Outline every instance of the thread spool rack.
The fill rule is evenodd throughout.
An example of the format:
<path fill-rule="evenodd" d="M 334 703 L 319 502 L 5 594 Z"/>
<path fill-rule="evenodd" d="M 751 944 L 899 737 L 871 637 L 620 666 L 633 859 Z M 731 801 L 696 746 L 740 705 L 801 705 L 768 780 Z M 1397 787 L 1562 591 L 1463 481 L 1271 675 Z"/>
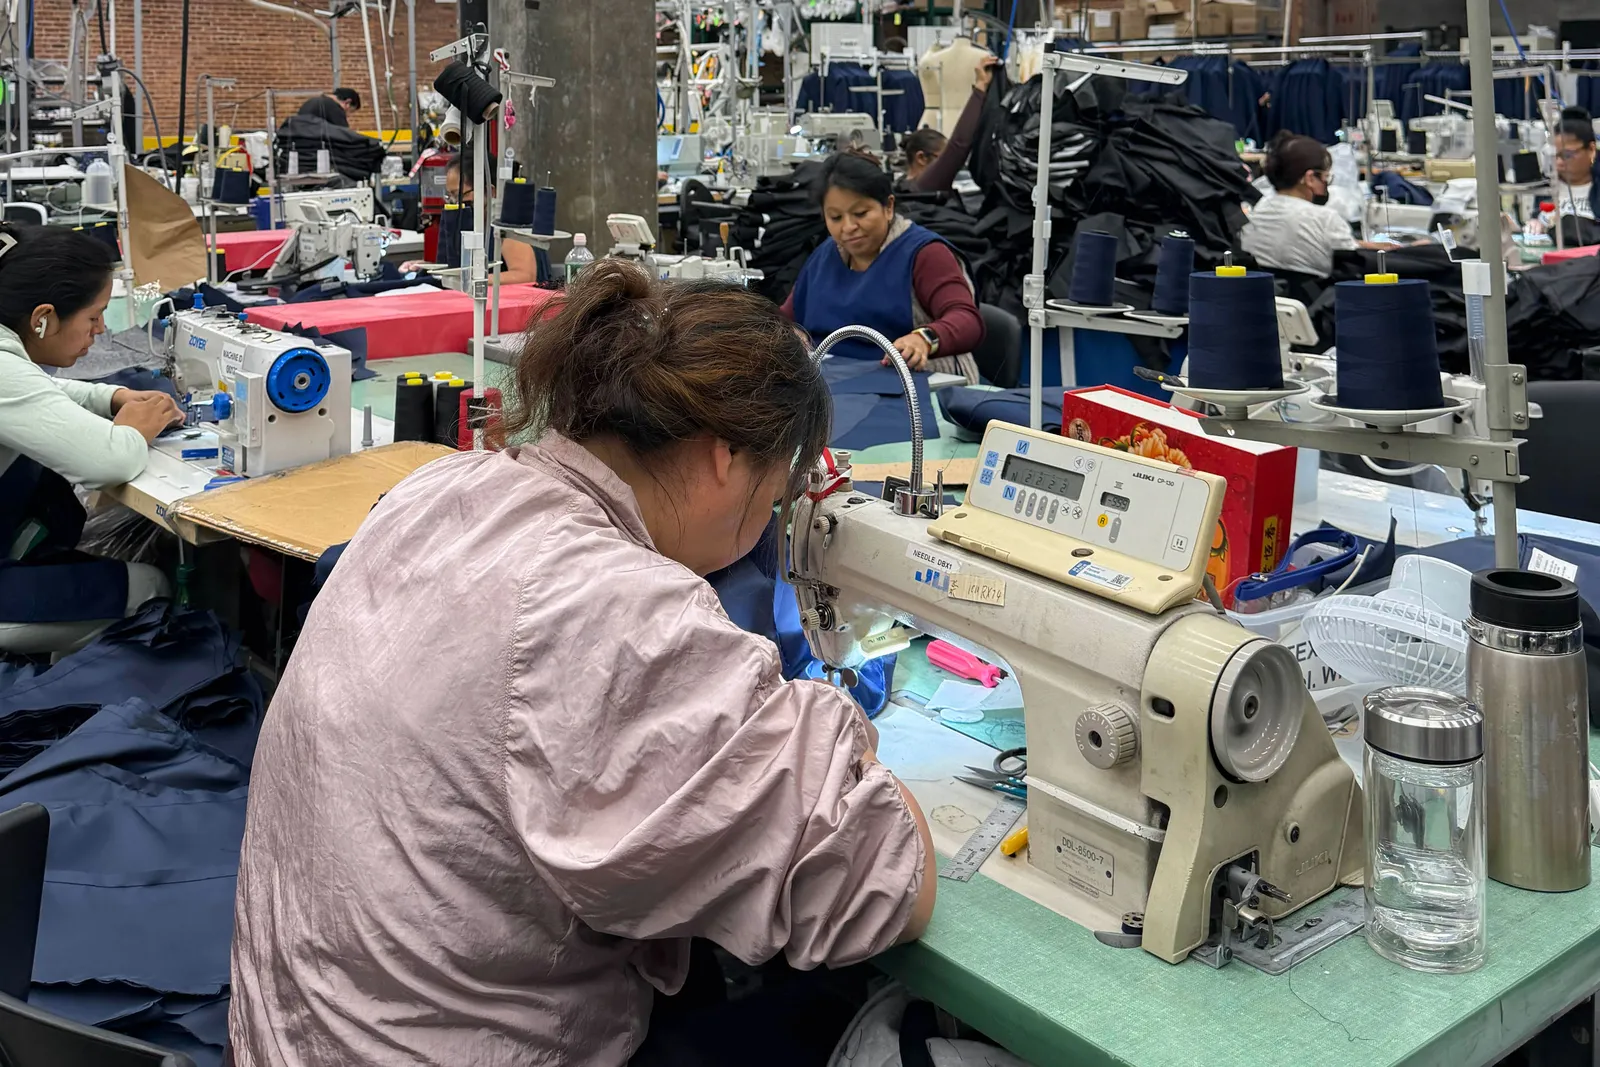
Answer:
<path fill-rule="evenodd" d="M 1517 567 L 1516 484 L 1522 481 L 1517 433 L 1526 431 L 1529 420 L 1526 368 L 1510 364 L 1507 355 L 1504 268 L 1496 265 L 1484 298 L 1485 342 L 1482 362 L 1462 387 L 1474 400 L 1468 412 L 1454 416 L 1457 433 L 1420 432 L 1405 426 L 1313 426 L 1252 418 L 1249 403 L 1226 404 L 1200 423 L 1207 434 L 1463 470 L 1472 480 L 1492 482 L 1496 566 Z M 1045 297 L 1052 221 L 1049 190 L 1050 134 L 1057 72 L 1063 71 L 1169 84 L 1182 83 L 1187 73 L 1169 68 L 1110 60 L 1096 54 L 1047 51 L 1041 59 L 1041 108 L 1034 209 L 1032 264 L 1022 292 L 1030 331 L 1030 426 L 1042 425 L 1043 331 L 1048 327 L 1094 324 L 1090 319 L 1047 307 Z M 1476 100 L 1493 98 L 1493 67 L 1489 41 L 1494 28 L 1489 0 L 1466 0 L 1472 94 Z M 1498 157 L 1498 137 L 1492 109 L 1479 107 L 1472 115 L 1475 157 L 1488 161 Z M 1478 204 L 1500 204 L 1497 168 L 1488 165 L 1475 167 Z M 1182 327 L 1130 322 L 1126 331 L 1175 338 Z M 1063 345 L 1063 383 L 1068 382 L 1066 349 Z"/>

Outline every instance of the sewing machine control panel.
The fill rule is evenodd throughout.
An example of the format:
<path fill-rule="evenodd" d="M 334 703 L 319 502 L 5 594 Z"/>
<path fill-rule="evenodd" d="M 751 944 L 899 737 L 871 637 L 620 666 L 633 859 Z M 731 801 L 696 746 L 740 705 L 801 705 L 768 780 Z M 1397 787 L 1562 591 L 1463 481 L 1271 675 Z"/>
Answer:
<path fill-rule="evenodd" d="M 1011 564 L 1110 596 L 1145 591 L 1131 600 L 1157 605 L 1195 595 L 1203 577 L 1226 481 L 1217 476 L 1180 469 L 1163 462 L 1009 424 L 990 423 L 979 452 L 977 469 L 963 506 L 929 526 L 935 536 Z"/>

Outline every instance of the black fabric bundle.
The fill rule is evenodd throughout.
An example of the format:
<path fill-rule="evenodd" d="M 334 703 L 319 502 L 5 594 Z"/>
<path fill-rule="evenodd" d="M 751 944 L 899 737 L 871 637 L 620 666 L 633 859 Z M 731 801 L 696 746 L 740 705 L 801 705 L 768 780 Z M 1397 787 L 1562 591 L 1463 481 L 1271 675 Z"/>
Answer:
<path fill-rule="evenodd" d="M 734 223 L 732 233 L 735 243 L 751 252 L 751 266 L 765 273 L 757 289 L 776 302 L 782 302 L 788 295 L 802 267 L 812 251 L 827 238 L 827 231 L 819 209 L 811 199 L 811 184 L 821 168 L 820 162 L 800 165 L 790 176 L 761 178 Z"/>
<path fill-rule="evenodd" d="M 386 156 L 383 143 L 347 128 L 333 125 L 319 118 L 303 115 L 289 117 L 278 129 L 277 150 L 280 173 L 287 172 L 289 152 L 299 153 L 299 171 L 304 174 L 315 173 L 317 149 L 329 148 L 332 165 L 345 178 L 360 182 L 378 173 Z"/>
<path fill-rule="evenodd" d="M 434 87 L 451 105 L 459 109 L 462 117 L 480 126 L 488 109 L 501 101 L 503 95 L 467 63 L 457 60 L 450 64 L 435 78 Z"/>
<path fill-rule="evenodd" d="M 1582 378 L 1582 351 L 1600 335 L 1600 257 L 1584 257 L 1514 273 L 1506 296 L 1508 355 L 1511 362 L 1525 366 L 1532 380 L 1574 380 Z M 1459 266 L 1441 246 L 1427 243 L 1387 252 L 1384 268 L 1403 277 L 1428 280 L 1441 368 L 1452 373 L 1464 373 L 1469 369 L 1465 298 L 1463 294 Z M 1333 283 L 1358 279 L 1377 270 L 1377 253 L 1368 249 L 1335 253 L 1333 275 L 1321 284 L 1320 295 L 1303 288 L 1284 293 L 1306 301 L 1322 346 L 1336 343 Z M 1458 259 L 1477 258 L 1476 250 L 1461 248 L 1454 253 Z"/>

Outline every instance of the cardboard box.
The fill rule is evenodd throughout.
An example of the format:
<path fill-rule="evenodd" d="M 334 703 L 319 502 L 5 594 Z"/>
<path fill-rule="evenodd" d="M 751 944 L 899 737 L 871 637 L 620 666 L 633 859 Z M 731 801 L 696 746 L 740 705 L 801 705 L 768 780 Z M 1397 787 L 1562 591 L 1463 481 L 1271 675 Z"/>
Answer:
<path fill-rule="evenodd" d="M 1117 41 L 1121 39 L 1121 10 L 1095 10 L 1090 12 L 1090 41 Z"/>
<path fill-rule="evenodd" d="M 1234 4 L 1226 4 L 1226 8 L 1229 16 L 1229 32 L 1234 35 L 1245 36 L 1257 35 L 1266 32 L 1262 15 L 1266 13 L 1252 5 Z"/>
<path fill-rule="evenodd" d="M 1145 0 L 1143 7 L 1150 16 L 1186 15 L 1188 11 L 1188 4 L 1184 3 L 1181 7 L 1175 0 Z"/>
<path fill-rule="evenodd" d="M 1269 571 L 1280 561 L 1290 539 L 1297 449 L 1257 442 L 1208 436 L 1199 427 L 1199 415 L 1113 386 L 1095 386 L 1065 393 L 1062 414 L 1063 434 L 1077 439 L 1224 476 L 1228 486 L 1218 527 L 1214 535 L 1207 570 L 1221 591 L 1235 580 L 1258 571 Z"/>
<path fill-rule="evenodd" d="M 1227 36 L 1230 31 L 1230 21 L 1228 5 L 1212 2 L 1208 2 L 1199 5 L 1196 12 L 1196 18 L 1199 37 L 1216 37 Z"/>
<path fill-rule="evenodd" d="M 1121 30 L 1124 40 L 1136 40 L 1145 38 L 1148 34 L 1149 26 L 1149 17 L 1142 4 L 1137 6 L 1130 4 L 1122 9 L 1121 16 Z"/>

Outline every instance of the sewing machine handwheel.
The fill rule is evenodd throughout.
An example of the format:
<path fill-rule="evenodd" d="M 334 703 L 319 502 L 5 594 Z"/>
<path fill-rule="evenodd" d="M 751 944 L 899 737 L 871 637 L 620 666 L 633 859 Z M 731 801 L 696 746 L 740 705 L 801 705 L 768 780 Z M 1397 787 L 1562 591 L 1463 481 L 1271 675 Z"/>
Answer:
<path fill-rule="evenodd" d="M 1303 721 L 1304 679 L 1292 652 L 1279 644 L 1262 639 L 1249 642 L 1235 652 L 1221 676 L 1213 698 L 1210 725 L 1213 752 L 1220 768 L 1236 781 L 1263 782 L 1282 767 L 1293 750 Z"/>

